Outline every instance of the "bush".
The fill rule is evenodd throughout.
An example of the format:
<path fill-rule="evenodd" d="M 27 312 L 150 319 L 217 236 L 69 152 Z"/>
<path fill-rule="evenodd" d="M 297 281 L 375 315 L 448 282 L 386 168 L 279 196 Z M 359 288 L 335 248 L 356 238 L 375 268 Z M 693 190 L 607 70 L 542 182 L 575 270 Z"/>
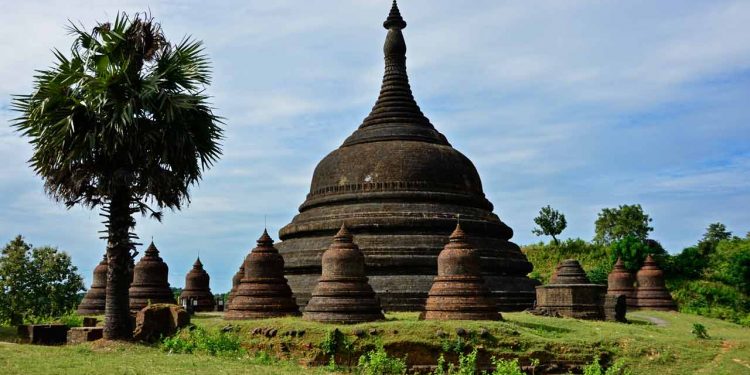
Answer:
<path fill-rule="evenodd" d="M 493 358 L 492 362 L 495 369 L 490 375 L 525 375 L 525 374 L 519 364 L 517 359 L 509 360 L 497 359 Z"/>
<path fill-rule="evenodd" d="M 240 340 L 237 334 L 218 331 L 216 332 L 209 332 L 202 328 L 195 327 L 191 329 L 183 329 L 173 336 L 162 339 L 161 348 L 170 353 L 180 353 L 184 354 L 195 353 L 202 353 L 212 355 L 234 355 L 241 352 Z"/>
<path fill-rule="evenodd" d="M 633 373 L 626 368 L 625 364 L 623 360 L 618 360 L 608 368 L 604 370 L 596 359 L 584 368 L 583 375 L 629 375 Z"/>
<path fill-rule="evenodd" d="M 378 348 L 360 356 L 357 367 L 357 374 L 364 375 L 400 375 L 406 373 L 407 367 L 405 360 L 397 358 L 389 357 L 388 354 L 382 346 L 379 346 Z"/>
<path fill-rule="evenodd" d="M 653 240 L 644 240 L 631 236 L 627 237 L 612 243 L 609 248 L 610 263 L 614 264 L 618 258 L 621 258 L 626 268 L 632 272 L 636 272 L 640 269 L 648 255 L 652 254 L 659 265 L 663 265 L 668 255 L 658 242 Z"/>
<path fill-rule="evenodd" d="M 79 315 L 74 311 L 72 310 L 62 315 L 57 317 L 53 317 L 49 316 L 43 317 L 31 316 L 29 315 L 24 318 L 24 324 L 40 324 L 57 323 L 64 324 L 69 327 L 81 327 L 83 324 L 83 317 Z"/>
<path fill-rule="evenodd" d="M 533 265 L 535 269 L 528 276 L 538 280 L 543 284 L 548 282 L 557 265 L 563 260 L 568 259 L 577 259 L 585 270 L 599 283 L 603 282 L 606 283 L 606 277 L 602 278 L 601 275 L 608 274 L 612 267 L 612 263 L 610 262 L 606 247 L 587 242 L 579 238 L 577 239 L 568 239 L 557 244 L 551 243 L 548 244 L 542 243 L 524 246 L 522 250 Z"/>
<path fill-rule="evenodd" d="M 709 337 L 708 332 L 706 328 L 703 324 L 698 323 L 694 323 L 691 332 L 696 338 L 701 339 L 708 339 Z"/>

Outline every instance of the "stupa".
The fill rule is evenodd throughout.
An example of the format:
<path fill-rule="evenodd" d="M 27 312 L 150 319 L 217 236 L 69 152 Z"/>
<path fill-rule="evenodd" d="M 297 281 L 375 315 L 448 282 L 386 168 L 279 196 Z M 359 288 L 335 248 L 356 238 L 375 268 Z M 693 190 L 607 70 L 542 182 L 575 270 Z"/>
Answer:
<path fill-rule="evenodd" d="M 136 265 L 134 270 L 133 281 L 129 289 L 130 305 L 130 311 L 138 311 L 149 304 L 166 303 L 174 304 L 176 302 L 168 281 L 168 266 L 159 255 L 159 252 L 152 241 L 144 255 Z"/>
<path fill-rule="evenodd" d="M 224 319 L 245 319 L 268 318 L 289 315 L 299 315 L 299 309 L 293 297 L 292 292 L 284 276 L 284 260 L 273 245 L 273 241 L 265 229 L 263 234 L 257 241 L 257 245 L 244 260 L 244 268 L 245 272 L 233 296 L 232 302 L 226 314 Z"/>
<path fill-rule="evenodd" d="M 199 257 L 198 257 L 194 264 L 192 269 L 187 273 L 185 281 L 185 286 L 179 297 L 180 301 L 188 300 L 191 304 L 194 299 L 197 302 L 193 304 L 193 310 L 198 312 L 213 311 L 215 306 L 214 296 L 210 289 L 210 277 L 204 269 Z"/>
<path fill-rule="evenodd" d="M 395 1 L 384 26 L 388 31 L 384 46 L 385 72 L 379 96 L 371 112 L 355 132 L 344 141 L 341 147 L 327 155 L 315 168 L 309 194 L 290 224 L 281 229 L 278 248 L 286 261 L 285 272 L 299 304 L 304 306 L 320 272 L 320 258 L 341 222 L 346 222 L 365 256 L 368 278 L 386 310 L 422 310 L 437 269 L 437 259 L 459 214 L 463 228 L 473 234 L 473 245 L 480 252 L 482 275 L 502 311 L 524 310 L 533 305 L 535 281 L 526 277 L 533 268 L 517 245 L 509 241 L 514 232 L 493 213 L 493 206 L 485 196 L 479 174 L 470 160 L 454 148 L 421 111 L 412 94 L 406 70 L 406 46 L 402 31 L 406 26 Z"/>
<path fill-rule="evenodd" d="M 107 271 L 108 267 L 106 254 L 105 254 L 102 261 L 96 266 L 93 272 L 93 281 L 91 287 L 86 294 L 79 305 L 77 311 L 78 315 L 94 315 L 103 314 L 105 310 L 107 277 Z"/>
<path fill-rule="evenodd" d="M 635 288 L 634 286 L 635 282 L 634 275 L 626 269 L 624 263 L 621 258 L 618 258 L 611 273 L 608 276 L 608 283 L 607 294 L 614 296 L 623 295 L 625 296 L 627 305 L 633 307 L 636 305 L 635 294 Z"/>
<path fill-rule="evenodd" d="M 536 287 L 537 302 L 536 313 L 548 315 L 557 315 L 581 319 L 605 319 L 604 309 L 606 290 L 605 286 L 591 283 L 577 260 L 568 258 L 559 264 L 548 285 Z"/>
<path fill-rule="evenodd" d="M 497 310 L 496 304 L 481 275 L 480 260 L 476 250 L 469 245 L 466 235 L 459 223 L 438 258 L 438 274 L 429 292 L 425 305 L 425 310 L 422 317 L 427 320 L 498 320 L 502 318 Z"/>
<path fill-rule="evenodd" d="M 651 255 L 648 255 L 641 269 L 637 272 L 636 277 L 637 285 L 635 294 L 636 298 L 636 307 L 642 309 L 661 310 L 668 311 L 677 309 L 676 305 L 665 285 L 663 272 L 658 266 Z"/>
<path fill-rule="evenodd" d="M 226 309 L 229 309 L 230 306 L 241 280 L 244 276 L 245 272 L 245 265 L 244 259 L 237 273 L 233 276 L 232 281 L 232 287 L 227 297 L 227 304 Z"/>
<path fill-rule="evenodd" d="M 376 294 L 368 283 L 368 279 L 365 275 L 365 264 L 364 257 L 358 246 L 354 244 L 352 235 L 343 224 L 341 228 L 335 236 L 333 244 L 322 254 L 322 274 L 312 292 L 312 297 L 306 307 L 303 315 L 304 319 L 321 322 L 349 324 L 380 320 L 385 319 Z"/>

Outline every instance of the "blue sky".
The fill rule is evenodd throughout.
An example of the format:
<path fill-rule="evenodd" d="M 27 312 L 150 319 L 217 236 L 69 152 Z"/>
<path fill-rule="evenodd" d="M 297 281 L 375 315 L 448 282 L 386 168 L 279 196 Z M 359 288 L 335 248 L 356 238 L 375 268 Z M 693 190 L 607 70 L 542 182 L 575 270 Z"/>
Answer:
<path fill-rule="evenodd" d="M 515 241 L 522 245 L 540 240 L 530 232 L 539 207 L 549 204 L 565 213 L 569 224 L 562 237 L 592 238 L 595 216 L 602 208 L 639 202 L 653 218 L 654 237 L 673 253 L 698 241 L 708 223 L 721 221 L 739 236 L 750 230 L 750 47 L 750 1 L 496 1 L 403 0 L 400 6 L 407 23 L 408 64 L 413 91 L 424 112 L 455 147 L 473 160 L 499 216 L 515 230 Z M 52 244 L 70 253 L 89 283 L 93 267 L 101 259 L 105 245 L 96 232 L 102 228 L 97 212 L 55 204 L 43 194 L 42 182 L 26 165 L 32 148 L 7 125 L 14 116 L 8 109 L 11 94 L 30 92 L 33 72 L 52 63 L 51 48 L 68 49 L 71 42 L 64 29 L 68 18 L 92 28 L 97 21 L 111 20 L 119 9 L 132 12 L 150 9 L 173 41 L 188 33 L 204 41 L 214 67 L 214 83 L 208 90 L 218 113 L 227 119 L 224 157 L 192 191 L 192 205 L 178 213 L 167 212 L 162 223 L 140 218 L 135 230 L 146 243 L 152 236 L 170 267 L 170 284 L 180 287 L 198 252 L 212 278 L 212 288 L 218 292 L 228 290 L 232 274 L 262 231 L 265 215 L 272 235 L 289 222 L 304 199 L 315 164 L 355 130 L 375 102 L 382 74 L 383 23 L 391 0 L 218 1 L 211 5 L 201 1 L 0 1 L 0 36 L 4 52 L 0 62 L 0 235 L 2 243 L 21 233 L 34 245 Z"/>

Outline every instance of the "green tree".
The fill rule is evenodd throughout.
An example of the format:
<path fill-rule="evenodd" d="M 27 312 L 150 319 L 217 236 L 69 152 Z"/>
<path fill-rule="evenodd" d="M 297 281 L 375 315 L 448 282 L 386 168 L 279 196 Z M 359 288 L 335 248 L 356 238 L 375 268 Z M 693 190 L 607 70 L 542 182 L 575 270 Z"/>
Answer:
<path fill-rule="evenodd" d="M 26 243 L 20 235 L 3 247 L 0 257 L 0 289 L 2 293 L 0 297 L 0 321 L 12 324 L 21 324 L 24 318 L 34 316 L 38 317 L 59 316 L 75 308 L 78 302 L 78 293 L 84 289 L 82 279 L 68 254 L 51 247 L 32 248 L 30 244 Z"/>
<path fill-rule="evenodd" d="M 725 225 L 719 222 L 713 223 L 708 226 L 702 240 L 706 242 L 717 243 L 723 240 L 727 240 L 732 238 L 732 232 L 728 231 Z"/>
<path fill-rule="evenodd" d="M 168 43 L 160 26 L 151 16 L 118 14 L 113 23 L 101 23 L 88 32 L 72 24 L 70 31 L 74 38 L 70 58 L 55 50 L 56 64 L 35 76 L 33 93 L 14 97 L 13 108 L 21 113 L 14 123 L 15 128 L 30 139 L 33 149 L 30 165 L 44 179 L 46 192 L 55 200 L 65 202 L 69 207 L 78 204 L 91 208 L 101 208 L 105 217 L 108 263 L 105 337 L 109 339 L 126 339 L 132 335 L 128 307 L 129 267 L 135 254 L 134 213 L 149 214 L 160 221 L 162 208 L 178 209 L 189 200 L 189 187 L 201 180 L 202 172 L 220 157 L 221 121 L 212 111 L 203 92 L 210 81 L 210 68 L 201 43 L 185 36 L 178 44 Z"/>
<path fill-rule="evenodd" d="M 642 240 L 646 240 L 649 234 L 654 229 L 648 225 L 653 220 L 643 210 L 640 204 L 634 205 L 622 205 L 617 208 L 604 208 L 598 215 L 595 225 L 595 234 L 594 241 L 598 243 L 609 245 L 613 242 L 629 236 Z"/>
<path fill-rule="evenodd" d="M 562 232 L 567 226 L 566 218 L 562 213 L 552 208 L 549 205 L 541 208 L 539 215 L 533 221 L 539 226 L 531 231 L 538 236 L 544 235 L 551 236 L 555 244 L 560 244 L 556 236 L 562 233 Z"/>
<path fill-rule="evenodd" d="M 618 258 L 622 258 L 624 264 L 627 269 L 633 272 L 637 271 L 642 265 L 648 255 L 651 254 L 660 265 L 664 265 L 664 258 L 668 255 L 657 241 L 649 240 L 642 240 L 633 236 L 627 236 L 612 243 L 609 248 L 610 258 L 611 264 L 614 264 Z"/>

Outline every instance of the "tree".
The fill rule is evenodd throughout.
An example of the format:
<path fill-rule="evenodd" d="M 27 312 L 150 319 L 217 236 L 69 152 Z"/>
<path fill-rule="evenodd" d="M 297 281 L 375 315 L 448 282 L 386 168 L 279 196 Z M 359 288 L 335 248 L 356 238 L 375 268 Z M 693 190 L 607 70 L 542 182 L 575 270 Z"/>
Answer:
<path fill-rule="evenodd" d="M 719 222 L 713 223 L 708 226 L 704 235 L 702 241 L 708 242 L 716 244 L 723 240 L 727 240 L 732 238 L 732 232 L 728 231 L 725 225 Z"/>
<path fill-rule="evenodd" d="M 77 268 L 73 265 L 69 255 L 51 247 L 34 248 L 23 240 L 22 236 L 18 236 L 3 248 L 0 259 L 0 322 L 20 325 L 25 317 L 36 317 L 59 316 L 74 308 L 78 302 L 78 293 L 84 289 L 82 278 L 77 272 Z"/>
<path fill-rule="evenodd" d="M 201 43 L 185 36 L 177 45 L 168 42 L 159 24 L 151 16 L 118 14 L 113 23 L 101 23 L 89 32 L 75 25 L 69 27 L 74 38 L 70 58 L 55 50 L 56 63 L 50 69 L 37 72 L 32 94 L 15 96 L 12 107 L 21 114 L 14 122 L 14 128 L 29 138 L 34 150 L 30 165 L 45 180 L 45 190 L 55 200 L 65 202 L 68 207 L 79 204 L 89 208 L 100 208 L 105 219 L 108 263 L 105 339 L 125 339 L 131 337 L 128 300 L 129 275 L 128 267 L 135 255 L 134 214 L 139 213 L 161 220 L 161 209 L 168 208 L 178 210 L 189 201 L 189 189 L 220 156 L 221 119 L 212 113 L 203 90 L 210 82 L 210 68 Z"/>
<path fill-rule="evenodd" d="M 638 271 L 642 266 L 646 258 L 649 254 L 653 255 L 655 259 L 660 265 L 664 265 L 664 259 L 668 254 L 658 242 L 654 240 L 642 240 L 634 236 L 630 235 L 612 243 L 609 248 L 610 258 L 611 264 L 614 264 L 618 258 L 621 258 L 625 266 L 629 271 L 634 272 Z"/>
<path fill-rule="evenodd" d="M 531 231 L 538 236 L 545 235 L 551 236 L 555 244 L 560 244 L 556 236 L 562 233 L 562 231 L 566 228 L 567 224 L 564 214 L 552 208 L 549 205 L 541 208 L 539 215 L 533 221 L 539 226 Z"/>
<path fill-rule="evenodd" d="M 648 225 L 652 220 L 649 215 L 645 214 L 640 204 L 634 205 L 622 205 L 617 208 L 604 208 L 598 215 L 595 225 L 595 234 L 594 241 L 606 245 L 629 236 L 642 240 L 646 240 L 649 234 L 654 229 Z"/>

